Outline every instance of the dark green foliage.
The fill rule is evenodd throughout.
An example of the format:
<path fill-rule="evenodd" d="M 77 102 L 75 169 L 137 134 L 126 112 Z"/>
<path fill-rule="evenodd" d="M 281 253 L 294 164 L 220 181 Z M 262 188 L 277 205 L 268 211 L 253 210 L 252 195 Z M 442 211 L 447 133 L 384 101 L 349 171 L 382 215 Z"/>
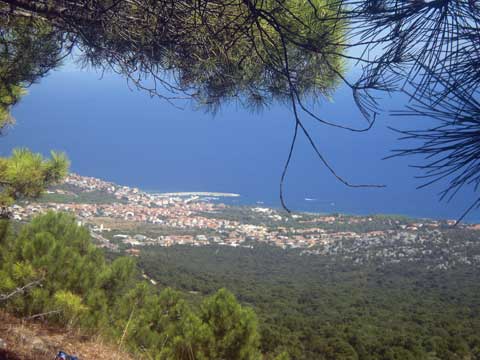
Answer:
<path fill-rule="evenodd" d="M 92 190 L 86 191 L 86 190 L 74 185 L 66 183 L 61 183 L 48 188 L 52 192 L 42 194 L 36 201 L 42 203 L 48 202 L 59 203 L 97 204 L 102 204 L 123 203 L 127 202 L 125 198 L 118 198 L 108 191 L 102 190 Z"/>
<path fill-rule="evenodd" d="M 213 347 L 216 349 L 214 358 L 225 359 L 251 359 L 253 356 L 252 349 L 257 349 L 259 345 L 259 336 L 257 332 L 257 327 L 255 315 L 251 309 L 245 308 L 238 304 L 233 294 L 222 288 L 215 294 L 204 301 L 202 307 L 201 318 L 209 327 L 213 332 L 215 342 Z M 255 355 L 259 356 L 259 353 Z"/>
<path fill-rule="evenodd" d="M 49 53 L 40 53 L 46 59 L 59 58 L 76 48 L 85 64 L 103 70 L 113 70 L 125 76 L 135 85 L 161 97 L 188 96 L 209 107 L 217 107 L 224 101 L 236 99 L 246 106 L 254 108 L 274 100 L 284 101 L 309 95 L 328 96 L 337 84 L 344 69 L 344 60 L 338 55 L 344 52 L 345 22 L 335 17 L 342 6 L 334 2 L 321 0 L 300 1 L 296 0 L 251 2 L 241 1 L 151 1 L 143 0 L 134 2 L 104 0 L 67 2 L 60 4 L 41 1 L 7 1 L 0 1 L 0 12 L 8 12 L 13 20 L 0 25 L 12 31 L 21 26 L 26 13 L 30 18 L 27 35 L 37 29 L 48 29 L 37 46 L 48 46 L 52 39 L 56 39 Z M 58 63 L 45 61 L 53 69 Z"/>
<path fill-rule="evenodd" d="M 300 218 L 290 216 L 286 211 L 278 210 L 274 213 L 283 217 L 283 221 L 273 220 L 270 214 L 261 213 L 253 211 L 251 206 L 228 206 L 220 212 L 207 212 L 201 213 L 202 217 L 222 219 L 255 225 L 263 225 L 272 228 L 281 227 L 295 229 L 321 228 L 330 231 L 353 231 L 361 233 L 372 231 L 390 230 L 397 228 L 401 225 L 406 225 L 411 224 L 414 220 L 405 216 L 395 215 L 373 215 L 366 217 L 362 217 L 343 214 L 330 214 L 326 215 L 306 213 L 302 213 Z M 320 221 L 321 217 L 332 217 L 336 220 L 331 222 Z"/>
<path fill-rule="evenodd" d="M 9 230 L 6 222 L 2 223 L 0 249 L 0 294 L 8 293 L 34 280 L 41 279 L 41 285 L 0 305 L 20 316 L 29 316 L 44 313 L 47 319 L 68 326 L 79 327 L 88 332 L 99 333 L 111 338 L 132 351 L 147 353 L 149 358 L 162 359 L 256 359 L 260 358 L 257 322 L 254 312 L 240 305 L 232 294 L 224 290 L 203 301 L 199 307 L 194 308 L 177 292 L 167 288 L 160 293 L 146 282 L 139 282 L 136 265 L 132 258 L 120 257 L 110 263 L 105 260 L 103 253 L 92 244 L 87 230 L 77 225 L 75 219 L 69 215 L 51 212 L 36 218 L 29 224 L 24 226 L 16 236 Z"/>
<path fill-rule="evenodd" d="M 242 302 L 253 306 L 260 319 L 261 348 L 267 359 L 272 359 L 284 350 L 293 359 L 356 359 L 364 360 L 425 359 L 473 359 L 479 348 L 478 335 L 480 331 L 480 287 L 478 283 L 479 269 L 472 266 L 461 266 L 445 271 L 426 270 L 424 264 L 408 263 L 378 267 L 374 264 L 362 266 L 340 261 L 333 257 L 300 255 L 300 250 L 283 250 L 276 247 L 256 245 L 254 249 L 213 246 L 196 247 L 176 246 L 168 248 L 150 247 L 142 251 L 139 261 L 140 267 L 163 285 L 174 286 L 186 291 L 197 291 L 201 294 L 209 294 L 227 286 Z M 462 231 L 457 235 L 469 239 Z"/>
<path fill-rule="evenodd" d="M 89 204 L 106 204 L 117 203 L 121 203 L 125 202 L 119 199 L 118 199 L 112 195 L 105 192 L 99 191 L 93 191 L 89 192 L 84 192 L 77 194 L 71 194 L 47 193 L 40 196 L 35 202 L 44 203 L 50 202 L 55 203 L 66 203 Z"/>

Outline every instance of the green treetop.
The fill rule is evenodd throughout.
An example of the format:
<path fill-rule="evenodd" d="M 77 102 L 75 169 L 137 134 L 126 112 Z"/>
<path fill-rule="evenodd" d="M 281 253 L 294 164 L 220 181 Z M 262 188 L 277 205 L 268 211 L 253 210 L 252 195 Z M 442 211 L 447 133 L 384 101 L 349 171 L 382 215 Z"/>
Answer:
<path fill-rule="evenodd" d="M 0 230 L 4 230 L 0 240 L 0 294 L 8 294 L 36 280 L 41 281 L 41 286 L 34 287 L 27 292 L 2 302 L 0 295 L 0 305 L 22 316 L 48 313 L 47 318 L 64 325 L 76 327 L 112 338 L 120 346 L 142 354 L 146 358 L 161 360 L 222 359 L 254 360 L 262 358 L 259 349 L 259 336 L 256 317 L 252 310 L 239 304 L 232 294 L 224 289 L 205 299 L 198 308 L 182 298 L 181 293 L 168 288 L 161 291 L 144 281 L 140 281 L 136 265 L 132 258 L 120 257 L 111 262 L 106 261 L 101 250 L 94 246 L 87 229 L 78 225 L 74 217 L 68 214 L 50 212 L 35 218 L 15 235 L 7 221 L 0 222 Z"/>
<path fill-rule="evenodd" d="M 12 153 L 11 157 L 0 157 L 0 212 L 2 217 L 8 217 L 9 212 L 8 208 L 17 200 L 25 198 L 35 198 L 41 195 L 45 188 L 58 182 L 68 173 L 69 161 L 64 153 L 51 152 L 51 159 L 44 159 L 41 154 L 34 153 L 26 149 L 15 149 Z"/>

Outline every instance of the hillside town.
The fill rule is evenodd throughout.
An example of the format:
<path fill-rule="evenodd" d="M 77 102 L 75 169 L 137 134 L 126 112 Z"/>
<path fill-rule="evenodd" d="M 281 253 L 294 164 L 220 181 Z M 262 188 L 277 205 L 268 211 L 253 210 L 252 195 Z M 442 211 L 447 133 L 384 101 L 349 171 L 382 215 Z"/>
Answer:
<path fill-rule="evenodd" d="M 36 214 L 52 210 L 69 212 L 75 215 L 79 223 L 87 226 L 98 245 L 114 251 L 121 249 L 136 256 L 143 246 L 164 246 L 183 245 L 200 246 L 213 244 L 237 247 L 252 247 L 259 242 L 287 249 L 300 249 L 304 255 L 334 256 L 361 264 L 376 258 L 382 263 L 394 263 L 402 261 L 434 260 L 429 266 L 446 268 L 459 264 L 480 264 L 480 251 L 475 251 L 480 245 L 480 225 L 459 225 L 452 231 L 453 220 L 443 221 L 382 216 L 360 216 L 307 214 L 303 213 L 289 214 L 283 211 L 264 207 L 228 206 L 222 203 L 220 193 L 179 193 L 159 194 L 149 193 L 133 187 L 121 186 L 95 178 L 70 174 L 61 185 L 51 189 L 38 201 L 18 204 L 11 207 L 14 220 L 24 221 Z M 451 240 L 451 233 L 466 231 L 473 239 L 461 242 Z M 88 202 L 82 200 L 87 194 L 91 195 Z"/>

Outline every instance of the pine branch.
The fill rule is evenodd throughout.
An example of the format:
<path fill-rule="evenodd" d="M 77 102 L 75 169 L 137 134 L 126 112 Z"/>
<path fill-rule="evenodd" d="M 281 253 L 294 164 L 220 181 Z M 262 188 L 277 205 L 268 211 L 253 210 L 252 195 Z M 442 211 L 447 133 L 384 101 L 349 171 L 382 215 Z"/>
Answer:
<path fill-rule="evenodd" d="M 40 285 L 42 281 L 43 280 L 36 280 L 31 282 L 20 288 L 18 288 L 12 292 L 8 294 L 0 294 L 0 302 L 4 302 L 17 295 L 26 293 L 27 292 L 32 288 Z"/>

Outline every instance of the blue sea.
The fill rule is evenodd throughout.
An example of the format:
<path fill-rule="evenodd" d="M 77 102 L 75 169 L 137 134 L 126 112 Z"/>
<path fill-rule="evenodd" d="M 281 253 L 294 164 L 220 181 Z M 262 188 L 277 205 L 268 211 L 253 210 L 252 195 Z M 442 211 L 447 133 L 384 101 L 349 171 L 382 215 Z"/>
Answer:
<path fill-rule="evenodd" d="M 279 182 L 292 137 L 294 124 L 291 111 L 287 106 L 275 105 L 258 113 L 253 113 L 236 104 L 227 104 L 215 116 L 187 103 L 173 105 L 140 91 L 130 89 L 124 79 L 112 74 L 101 75 L 68 67 L 53 73 L 29 89 L 29 94 L 13 109 L 17 124 L 2 138 L 1 155 L 7 155 L 15 147 L 27 147 L 47 155 L 51 149 L 65 151 L 71 159 L 73 171 L 82 175 L 93 176 L 118 183 L 161 192 L 203 191 L 239 193 L 238 203 L 279 207 Z M 303 115 L 302 119 L 311 132 L 321 152 L 340 175 L 354 183 L 385 184 L 383 189 L 354 189 L 346 187 L 335 179 L 320 162 L 304 138 L 299 138 L 285 184 L 285 196 L 287 204 L 292 210 L 318 212 L 338 212 L 354 214 L 400 214 L 418 217 L 443 218 L 456 218 L 475 200 L 475 193 L 469 188 L 449 203 L 438 201 L 438 193 L 443 189 L 444 183 L 420 190 L 415 188 L 423 183 L 416 177 L 422 173 L 408 165 L 422 163 L 422 158 L 400 158 L 382 160 L 393 149 L 413 144 L 397 141 L 398 134 L 387 127 L 407 128 L 427 126 L 429 121 L 422 119 L 393 118 L 385 114 L 380 116 L 374 128 L 367 133 L 353 133 L 324 126 Z M 348 89 L 340 88 L 331 101 L 324 101 L 314 106 L 316 113 L 330 121 L 361 127 L 366 125 L 354 104 Z M 480 221 L 480 211 L 469 214 L 468 221 Z M 387 106 L 393 109 L 401 106 L 392 98 Z"/>

